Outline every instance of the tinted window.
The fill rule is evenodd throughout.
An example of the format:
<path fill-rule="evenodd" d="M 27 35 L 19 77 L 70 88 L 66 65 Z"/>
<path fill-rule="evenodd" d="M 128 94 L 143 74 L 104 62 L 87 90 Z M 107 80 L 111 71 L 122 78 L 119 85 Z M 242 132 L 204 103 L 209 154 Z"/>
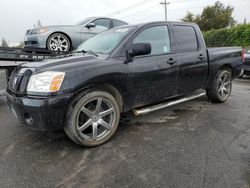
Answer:
<path fill-rule="evenodd" d="M 102 27 L 106 29 L 109 29 L 110 21 L 109 19 L 98 19 L 93 22 L 94 24 L 95 22 L 96 27 Z"/>
<path fill-rule="evenodd" d="M 113 27 L 118 27 L 119 26 L 126 25 L 126 23 L 120 21 L 114 20 L 113 21 Z"/>
<path fill-rule="evenodd" d="M 133 43 L 150 43 L 151 45 L 151 55 L 161 54 L 170 52 L 170 42 L 168 28 L 167 26 L 155 26 L 144 30 L 134 39 Z"/>
<path fill-rule="evenodd" d="M 175 40 L 174 41 L 176 45 L 177 51 L 182 52 L 192 51 L 196 51 L 198 48 L 197 38 L 196 35 L 194 27 L 190 26 L 174 26 L 174 36 Z"/>

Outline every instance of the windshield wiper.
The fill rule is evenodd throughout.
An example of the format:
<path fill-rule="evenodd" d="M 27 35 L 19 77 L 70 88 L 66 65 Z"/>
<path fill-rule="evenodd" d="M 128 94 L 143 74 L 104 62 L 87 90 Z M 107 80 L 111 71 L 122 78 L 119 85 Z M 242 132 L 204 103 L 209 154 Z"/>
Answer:
<path fill-rule="evenodd" d="M 98 57 L 98 55 L 94 52 L 91 50 L 82 50 L 81 52 L 85 54 L 87 53 L 95 56 L 96 57 Z"/>

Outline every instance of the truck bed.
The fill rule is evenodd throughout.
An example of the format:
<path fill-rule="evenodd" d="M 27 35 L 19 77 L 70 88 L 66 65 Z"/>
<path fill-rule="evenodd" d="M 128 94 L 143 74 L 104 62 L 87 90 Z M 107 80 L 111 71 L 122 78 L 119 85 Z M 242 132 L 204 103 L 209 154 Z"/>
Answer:
<path fill-rule="evenodd" d="M 210 71 L 217 71 L 220 66 L 223 65 L 227 66 L 233 70 L 233 76 L 234 78 L 240 75 L 239 74 L 239 73 L 242 69 L 242 58 L 241 52 L 242 54 L 242 48 L 240 47 L 221 47 L 217 48 L 209 48 L 207 49 L 208 59 Z"/>

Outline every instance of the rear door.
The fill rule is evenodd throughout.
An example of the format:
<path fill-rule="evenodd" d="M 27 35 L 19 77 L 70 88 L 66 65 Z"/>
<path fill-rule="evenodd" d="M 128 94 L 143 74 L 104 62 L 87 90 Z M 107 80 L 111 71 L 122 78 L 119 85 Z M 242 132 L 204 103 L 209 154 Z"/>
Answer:
<path fill-rule="evenodd" d="M 195 26 L 191 25 L 179 24 L 175 24 L 173 26 L 174 45 L 173 50 L 176 54 L 176 59 L 178 63 L 179 67 L 178 93 L 180 94 L 193 91 L 199 89 L 203 88 L 207 79 L 208 73 L 208 61 L 207 56 L 206 49 L 204 45 L 204 40 L 200 41 L 197 39 L 201 38 L 200 33 L 197 33 Z"/>
<path fill-rule="evenodd" d="M 132 106 L 141 106 L 152 103 L 160 101 L 170 96 L 176 95 L 177 91 L 177 76 L 178 70 L 177 65 L 174 59 L 174 55 L 171 52 L 171 47 L 170 34 L 168 25 L 155 25 L 144 28 L 137 33 L 133 40 L 133 44 L 138 43 L 150 43 L 152 48 L 151 54 L 134 57 L 133 62 L 128 64 L 130 72 L 130 78 L 134 87 L 131 94 L 131 99 L 135 105 Z"/>

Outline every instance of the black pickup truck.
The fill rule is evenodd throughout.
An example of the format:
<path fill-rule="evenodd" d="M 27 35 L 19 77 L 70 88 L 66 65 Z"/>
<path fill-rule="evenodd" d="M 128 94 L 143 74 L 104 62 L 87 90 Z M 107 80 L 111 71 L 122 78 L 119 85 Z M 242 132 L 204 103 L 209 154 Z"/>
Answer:
<path fill-rule="evenodd" d="M 214 102 L 225 102 L 231 93 L 232 79 L 237 78 L 242 73 L 242 48 L 217 48 L 207 49 L 201 32 L 197 24 L 174 22 L 154 22 L 143 24 L 122 26 L 99 34 L 81 44 L 74 53 L 38 62 L 29 63 L 18 66 L 11 76 L 9 81 L 6 95 L 8 104 L 14 115 L 28 127 L 37 130 L 45 130 L 64 129 L 69 137 L 78 144 L 86 146 L 96 146 L 108 141 L 114 134 L 118 126 L 121 112 L 132 110 L 137 114 L 143 114 L 175 104 L 199 97 L 206 93 L 209 99 Z"/>

